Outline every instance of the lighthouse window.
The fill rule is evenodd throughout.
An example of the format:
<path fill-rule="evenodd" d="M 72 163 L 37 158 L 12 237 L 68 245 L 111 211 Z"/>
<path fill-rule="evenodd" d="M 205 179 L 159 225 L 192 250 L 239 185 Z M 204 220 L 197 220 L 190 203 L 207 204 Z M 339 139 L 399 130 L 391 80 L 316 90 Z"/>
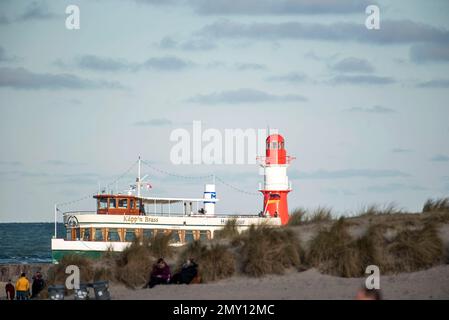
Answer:
<path fill-rule="evenodd" d="M 116 208 L 116 199 L 109 199 L 109 208 Z"/>
<path fill-rule="evenodd" d="M 279 147 L 279 149 L 284 149 L 284 142 L 280 142 Z"/>
<path fill-rule="evenodd" d="M 275 140 L 275 142 L 272 142 L 272 149 L 277 149 L 278 148 L 278 144 Z"/>
<path fill-rule="evenodd" d="M 107 202 L 107 198 L 100 198 L 99 201 L 99 209 L 106 209 L 108 205 Z"/>
<path fill-rule="evenodd" d="M 128 206 L 128 199 L 119 199 L 119 208 L 127 208 Z"/>

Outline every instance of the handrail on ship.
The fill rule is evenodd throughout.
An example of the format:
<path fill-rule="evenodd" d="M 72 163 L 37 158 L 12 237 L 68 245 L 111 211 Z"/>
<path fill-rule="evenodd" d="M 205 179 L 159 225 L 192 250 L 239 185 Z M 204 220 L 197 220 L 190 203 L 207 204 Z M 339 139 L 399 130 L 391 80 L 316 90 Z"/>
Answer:
<path fill-rule="evenodd" d="M 170 213 L 146 213 L 140 216 L 155 216 L 178 217 L 192 217 L 215 218 L 251 218 L 260 217 L 259 215 L 255 214 L 247 214 L 249 215 L 242 214 L 238 215 L 216 214 L 214 215 L 196 214 Z M 79 215 L 96 214 L 96 211 L 68 211 L 63 213 L 63 216 L 70 215 Z M 100 215 L 103 216 L 108 216 L 108 214 L 103 214 L 105 215 Z M 113 216 L 117 216 L 115 215 L 110 215 Z M 269 218 L 271 217 L 267 217 L 265 218 Z"/>

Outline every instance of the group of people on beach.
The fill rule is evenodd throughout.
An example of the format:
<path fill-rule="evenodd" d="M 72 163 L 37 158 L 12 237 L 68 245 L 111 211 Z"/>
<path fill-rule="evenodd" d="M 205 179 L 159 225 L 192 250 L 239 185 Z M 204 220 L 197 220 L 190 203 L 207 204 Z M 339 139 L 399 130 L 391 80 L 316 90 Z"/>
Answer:
<path fill-rule="evenodd" d="M 185 262 L 181 267 L 180 271 L 172 276 L 169 265 L 165 261 L 163 258 L 160 258 L 154 266 L 150 274 L 149 280 L 143 288 L 152 288 L 156 285 L 161 284 L 190 284 L 194 279 L 198 277 L 198 264 L 191 258 L 186 260 Z"/>
<path fill-rule="evenodd" d="M 10 278 L 8 282 L 5 287 L 6 295 L 6 300 L 27 300 L 36 298 L 39 294 L 45 287 L 45 282 L 41 273 L 38 270 L 32 278 L 33 281 L 30 288 L 30 281 L 26 278 L 26 273 L 22 273 L 16 282 L 14 286 Z"/>

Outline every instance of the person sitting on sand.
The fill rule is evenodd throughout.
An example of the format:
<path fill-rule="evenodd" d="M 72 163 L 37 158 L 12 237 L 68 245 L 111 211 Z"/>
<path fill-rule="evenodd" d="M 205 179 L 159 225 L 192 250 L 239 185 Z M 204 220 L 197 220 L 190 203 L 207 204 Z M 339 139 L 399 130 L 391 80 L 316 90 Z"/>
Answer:
<path fill-rule="evenodd" d="M 168 265 L 164 260 L 163 258 L 160 258 L 154 266 L 150 275 L 150 281 L 145 287 L 153 288 L 155 285 L 160 284 L 167 284 L 170 282 L 171 274 L 170 269 Z"/>
<path fill-rule="evenodd" d="M 181 271 L 175 274 L 171 282 L 173 284 L 190 284 L 191 281 L 197 276 L 198 272 L 198 265 L 192 260 L 194 259 L 187 259 L 185 263 L 181 266 Z"/>
<path fill-rule="evenodd" d="M 15 294 L 15 290 L 14 286 L 11 281 L 11 279 L 9 279 L 8 282 L 5 287 L 6 295 L 6 299 L 9 300 L 14 300 Z"/>
<path fill-rule="evenodd" d="M 358 292 L 356 296 L 356 300 L 382 300 L 382 298 L 381 293 L 379 289 L 367 289 L 366 287 L 362 287 Z"/>
<path fill-rule="evenodd" d="M 31 298 L 36 298 L 40 292 L 41 292 L 45 285 L 45 283 L 42 277 L 42 275 L 38 270 L 33 278 L 32 289 L 32 293 Z"/>
<path fill-rule="evenodd" d="M 29 294 L 30 285 L 25 273 L 22 273 L 19 279 L 17 280 L 16 285 L 16 299 L 19 300 L 28 300 Z"/>

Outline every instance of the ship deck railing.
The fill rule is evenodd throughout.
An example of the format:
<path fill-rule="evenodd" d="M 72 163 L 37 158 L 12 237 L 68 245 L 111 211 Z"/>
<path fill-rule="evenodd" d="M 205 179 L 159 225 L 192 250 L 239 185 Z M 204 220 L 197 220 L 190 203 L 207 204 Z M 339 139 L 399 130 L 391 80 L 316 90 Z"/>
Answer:
<path fill-rule="evenodd" d="M 214 218 L 238 218 L 236 219 L 243 218 L 259 218 L 263 216 L 255 214 L 241 214 L 237 215 L 231 214 L 218 214 L 212 215 L 200 214 L 192 213 L 194 214 L 174 213 L 161 213 L 147 212 L 137 216 L 151 216 L 174 217 L 191 217 Z M 97 211 L 70 211 L 62 213 L 64 216 L 69 215 L 80 215 L 97 214 Z M 100 216 L 106 216 L 109 214 L 103 214 Z M 122 214 L 125 215 L 127 214 Z"/>

